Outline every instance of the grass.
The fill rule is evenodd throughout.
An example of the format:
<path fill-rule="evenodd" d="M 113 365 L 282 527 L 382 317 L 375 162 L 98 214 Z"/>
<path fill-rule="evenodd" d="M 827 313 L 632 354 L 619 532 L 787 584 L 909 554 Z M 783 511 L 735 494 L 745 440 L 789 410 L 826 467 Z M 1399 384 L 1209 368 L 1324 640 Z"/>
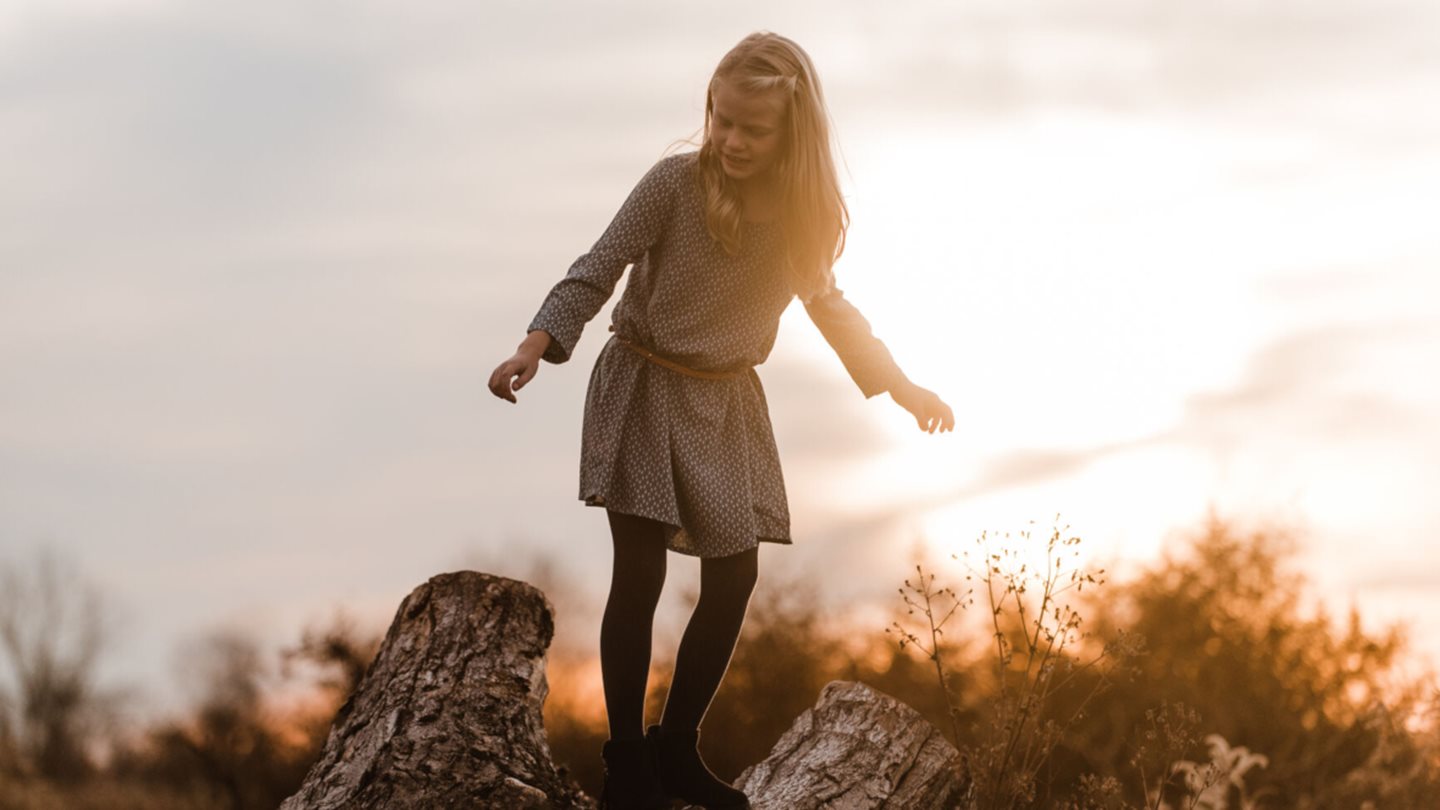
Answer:
<path fill-rule="evenodd" d="M 965 593 L 936 583 L 937 575 L 917 563 L 915 576 L 899 588 L 907 616 L 885 630 L 894 633 L 901 649 L 915 648 L 931 663 L 950 723 L 950 732 L 961 753 L 955 775 L 958 791 L 968 807 L 996 810 L 1035 806 L 1042 791 L 1054 802 L 1044 774 L 1056 749 L 1085 718 L 1097 697 L 1140 671 L 1131 665 L 1145 654 L 1145 638 L 1121 628 L 1103 644 L 1087 631 L 1077 597 L 1088 588 L 1093 591 L 1105 586 L 1104 568 L 1092 572 L 1079 563 L 1081 539 L 1058 525 L 1040 540 L 1027 531 L 997 537 L 982 532 L 972 549 L 950 556 L 964 565 Z M 1204 737 L 1210 756 L 1204 763 L 1184 758 L 1201 743 L 1198 712 L 1183 705 L 1166 703 L 1145 713 L 1149 727 L 1139 735 L 1130 765 L 1148 810 L 1223 810 L 1258 806 L 1245 792 L 1244 776 L 1251 768 L 1268 766 L 1268 760 L 1213 733 Z M 958 678 L 946 663 L 956 658 L 947 648 L 945 632 L 959 611 L 977 614 L 989 635 L 988 649 L 978 669 L 990 673 L 988 710 L 972 728 L 963 728 L 961 708 L 953 684 Z M 1076 810 L 1136 808 L 1125 800 L 1119 778 L 1084 773 L 1064 806 Z"/>

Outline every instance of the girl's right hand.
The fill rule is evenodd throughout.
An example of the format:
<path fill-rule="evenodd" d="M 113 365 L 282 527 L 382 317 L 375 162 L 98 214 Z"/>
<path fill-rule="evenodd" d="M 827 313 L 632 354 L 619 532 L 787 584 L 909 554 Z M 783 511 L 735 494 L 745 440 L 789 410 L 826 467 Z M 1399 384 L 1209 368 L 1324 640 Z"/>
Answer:
<path fill-rule="evenodd" d="M 539 354 L 522 349 L 514 355 L 500 364 L 492 373 L 489 380 L 489 388 L 496 396 L 514 403 L 518 402 L 514 393 L 524 386 L 537 373 L 540 360 Z"/>

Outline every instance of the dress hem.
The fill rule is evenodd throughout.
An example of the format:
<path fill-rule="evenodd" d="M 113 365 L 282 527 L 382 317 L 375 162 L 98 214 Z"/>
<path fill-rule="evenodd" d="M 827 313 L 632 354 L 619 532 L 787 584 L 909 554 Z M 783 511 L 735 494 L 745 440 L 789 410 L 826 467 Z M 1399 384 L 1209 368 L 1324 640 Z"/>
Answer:
<path fill-rule="evenodd" d="M 757 536 L 755 546 L 749 546 L 741 551 L 723 555 L 706 555 L 693 546 L 678 546 L 671 541 L 682 527 L 668 519 L 650 514 L 643 514 L 642 510 L 629 508 L 622 505 L 611 506 L 605 502 L 602 495 L 591 494 L 577 497 L 585 506 L 603 508 L 619 513 L 632 515 L 645 518 L 659 522 L 678 531 L 666 532 L 666 543 L 667 549 L 676 553 L 703 559 L 723 557 L 745 552 L 758 547 L 759 543 L 770 543 L 778 545 L 793 545 L 793 539 L 789 537 L 779 537 Z"/>

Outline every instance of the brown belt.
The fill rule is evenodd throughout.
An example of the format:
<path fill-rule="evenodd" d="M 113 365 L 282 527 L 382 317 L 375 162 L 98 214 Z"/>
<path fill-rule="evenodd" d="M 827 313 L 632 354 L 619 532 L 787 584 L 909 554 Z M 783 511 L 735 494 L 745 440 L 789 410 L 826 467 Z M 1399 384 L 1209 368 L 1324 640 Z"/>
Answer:
<path fill-rule="evenodd" d="M 740 372 L 715 372 L 692 369 L 657 354 L 643 347 L 628 340 L 616 333 L 614 338 L 628 348 L 634 351 L 652 362 L 669 369 L 696 378 L 716 380 L 730 379 L 739 376 Z M 616 332 L 613 322 L 609 327 L 610 332 Z"/>

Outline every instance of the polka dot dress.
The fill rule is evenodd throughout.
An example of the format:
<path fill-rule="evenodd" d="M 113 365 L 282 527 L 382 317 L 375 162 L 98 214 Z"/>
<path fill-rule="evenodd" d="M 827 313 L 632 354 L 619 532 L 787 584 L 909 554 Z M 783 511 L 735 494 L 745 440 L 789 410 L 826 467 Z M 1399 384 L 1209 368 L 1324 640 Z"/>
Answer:
<path fill-rule="evenodd" d="M 726 379 L 701 379 L 657 365 L 610 336 L 590 374 L 583 420 L 579 498 L 589 504 L 664 522 L 669 550 L 705 558 L 740 554 L 762 541 L 791 544 L 788 502 L 765 396 L 755 366 L 765 362 L 774 344 L 781 315 L 794 296 L 782 274 L 782 236 L 777 223 L 743 223 L 741 251 L 732 257 L 707 232 L 697 179 L 698 151 L 661 158 L 641 179 L 601 237 L 550 291 L 526 331 L 545 330 L 553 339 L 542 358 L 554 364 L 568 361 L 584 327 L 604 305 L 627 266 L 634 264 L 624 293 L 612 312 L 613 332 L 693 370 L 741 373 Z M 883 343 L 873 336 L 864 317 L 833 286 L 805 307 L 866 398 L 882 392 L 903 376 Z"/>

